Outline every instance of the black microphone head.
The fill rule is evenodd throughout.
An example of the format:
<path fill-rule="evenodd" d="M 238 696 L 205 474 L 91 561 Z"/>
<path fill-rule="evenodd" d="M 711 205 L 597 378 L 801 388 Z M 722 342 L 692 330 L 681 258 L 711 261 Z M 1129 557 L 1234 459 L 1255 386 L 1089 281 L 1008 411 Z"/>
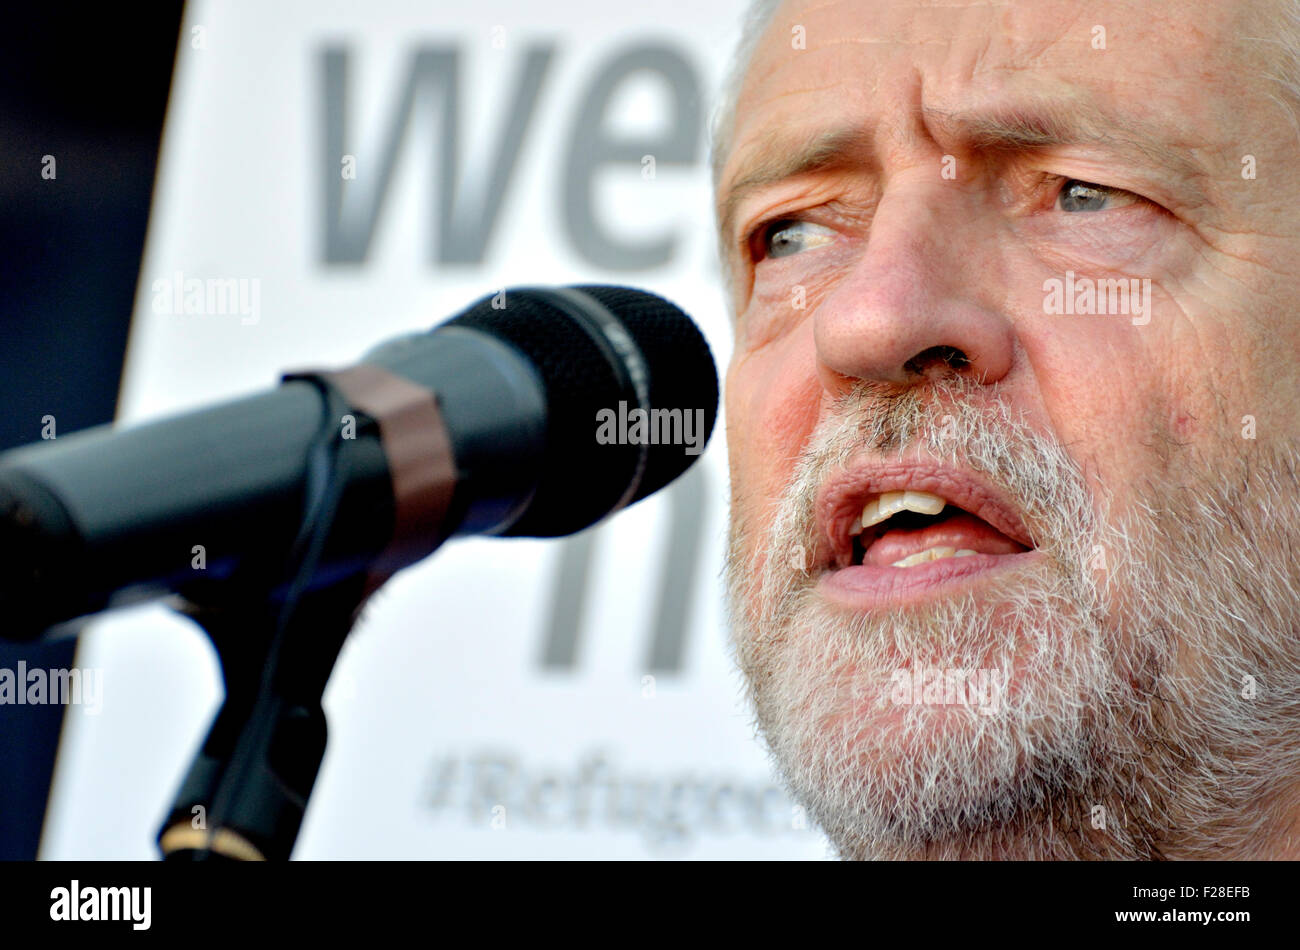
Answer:
<path fill-rule="evenodd" d="M 620 286 L 588 286 L 514 288 L 479 301 L 443 326 L 461 326 L 490 334 L 520 351 L 535 367 L 543 383 L 548 407 L 546 441 L 536 492 L 524 513 L 504 534 L 511 536 L 553 537 L 575 533 L 669 484 L 697 459 L 712 435 L 718 407 L 718 377 L 708 342 L 690 318 L 673 303 L 648 292 Z"/>

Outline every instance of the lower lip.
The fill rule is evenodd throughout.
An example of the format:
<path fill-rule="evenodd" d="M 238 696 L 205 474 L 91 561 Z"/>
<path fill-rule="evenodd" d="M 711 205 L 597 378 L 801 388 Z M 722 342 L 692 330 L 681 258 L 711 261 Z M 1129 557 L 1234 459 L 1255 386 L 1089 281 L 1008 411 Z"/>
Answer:
<path fill-rule="evenodd" d="M 951 595 L 985 579 L 994 573 L 1025 565 L 1041 554 L 1033 550 L 1016 554 L 998 555 L 980 554 L 940 559 L 906 568 L 853 566 L 827 573 L 818 585 L 831 600 L 854 609 L 863 609 L 903 605 L 932 597 Z"/>

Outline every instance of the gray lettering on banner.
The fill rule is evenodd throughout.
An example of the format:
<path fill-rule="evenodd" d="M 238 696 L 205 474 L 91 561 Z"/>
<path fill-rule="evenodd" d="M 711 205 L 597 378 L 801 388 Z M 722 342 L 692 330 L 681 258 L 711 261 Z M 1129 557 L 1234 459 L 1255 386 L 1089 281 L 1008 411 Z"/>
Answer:
<path fill-rule="evenodd" d="M 687 633 L 706 518 L 707 478 L 704 467 L 697 464 L 680 477 L 666 492 L 669 508 L 669 535 L 662 562 L 655 618 L 642 672 L 677 674 L 683 672 Z M 575 670 L 589 594 L 594 550 L 605 528 L 580 533 L 563 541 L 548 621 L 543 636 L 541 667 L 550 670 Z"/>
<path fill-rule="evenodd" d="M 454 46 L 416 48 L 375 152 L 358 154 L 355 114 L 350 98 L 351 50 L 346 46 L 329 46 L 318 52 L 320 152 L 314 159 L 319 172 L 322 232 L 319 254 L 326 265 L 360 264 L 367 261 L 412 121 L 437 116 L 435 242 L 429 256 L 434 264 L 481 265 L 500 222 L 500 213 L 517 169 L 555 51 L 554 43 L 537 43 L 527 48 L 506 101 L 489 112 L 503 116 L 489 155 L 463 157 L 461 50 Z M 629 241 L 610 232 L 598 212 L 594 187 L 603 168 L 624 164 L 640 178 L 646 156 L 652 157 L 656 168 L 694 165 L 700 161 L 704 134 L 701 80 L 693 64 L 682 51 L 662 44 L 637 45 L 614 54 L 597 72 L 575 110 L 560 182 L 563 231 L 574 251 L 592 265 L 614 271 L 642 271 L 667 264 L 678 248 L 676 233 Z M 609 105 L 626 80 L 646 72 L 661 80 L 670 96 L 669 120 L 663 129 L 630 135 L 613 132 Z M 340 175 L 339 162 L 351 157 L 352 175 Z M 386 110 L 368 107 L 361 112 L 383 114 Z"/>
<path fill-rule="evenodd" d="M 460 175 L 460 51 L 450 47 L 416 50 L 379 154 L 362 158 L 363 165 L 375 169 L 367 175 L 363 170 L 352 180 L 345 180 L 337 173 L 340 157 L 356 152 L 350 141 L 348 90 L 350 53 L 346 48 L 331 47 L 321 51 L 323 154 L 318 158 L 322 176 L 323 256 L 324 263 L 362 263 L 366 259 L 417 101 L 427 92 L 435 93 L 434 106 L 441 99 L 441 120 L 439 131 L 436 262 L 456 264 L 480 264 L 496 225 L 554 49 L 550 43 L 529 47 L 513 91 L 490 161 L 473 163 L 489 170 L 473 180 Z"/>
<path fill-rule="evenodd" d="M 652 155 L 657 168 L 666 165 L 689 165 L 697 161 L 702 135 L 701 83 L 691 62 L 679 51 L 659 44 L 634 47 L 613 57 L 596 76 L 578 110 L 565 168 L 563 207 L 567 231 L 578 252 L 592 264 L 612 270 L 640 272 L 669 262 L 677 244 L 672 234 L 641 243 L 625 242 L 611 233 L 599 222 L 593 197 L 594 181 L 601 166 L 620 162 L 640 169 L 643 156 Z M 604 129 L 610 100 L 623 82 L 640 71 L 650 71 L 662 77 L 672 94 L 672 117 L 665 130 L 658 136 L 617 137 Z"/>
<path fill-rule="evenodd" d="M 516 830 L 604 833 L 637 832 L 652 850 L 689 847 L 707 837 L 737 835 L 756 837 L 812 834 L 807 823 L 793 820 L 797 812 L 787 793 L 768 778 L 730 774 L 704 774 L 695 769 L 669 773 L 622 768 L 603 749 L 585 750 L 575 762 L 526 763 L 515 750 L 493 746 L 446 755 L 432 762 L 420 800 L 423 807 L 435 818 L 449 818 L 481 831 L 491 830 L 493 817 L 503 812 Z"/>
<path fill-rule="evenodd" d="M 706 520 L 703 466 L 696 465 L 689 470 L 674 484 L 668 495 L 671 523 L 667 549 L 663 559 L 661 581 L 658 593 L 654 632 L 644 669 L 654 673 L 681 673 L 684 665 L 687 624 L 698 571 L 703 526 Z"/>
<path fill-rule="evenodd" d="M 593 548 L 598 530 L 582 532 L 560 543 L 560 565 L 555 585 L 549 621 L 545 635 L 541 666 L 551 670 L 572 669 L 576 666 L 578 643 L 584 620 Z"/>

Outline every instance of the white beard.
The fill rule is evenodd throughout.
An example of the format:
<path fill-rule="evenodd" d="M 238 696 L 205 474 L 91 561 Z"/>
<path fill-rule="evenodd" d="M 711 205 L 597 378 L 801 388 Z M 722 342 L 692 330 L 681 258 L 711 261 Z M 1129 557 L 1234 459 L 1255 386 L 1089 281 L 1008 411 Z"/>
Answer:
<path fill-rule="evenodd" d="M 733 517 L 727 572 L 733 645 L 761 731 L 794 797 L 848 858 L 1125 858 L 1267 856 L 1286 829 L 1300 767 L 1300 491 L 1296 457 L 1241 460 L 1239 473 L 1206 467 L 1206 485 L 1132 485 L 1124 514 L 1108 517 L 1109 502 L 1091 495 L 1078 468 L 1060 447 L 1022 424 L 977 386 L 955 381 L 887 398 L 867 383 L 848 396 L 814 435 L 770 528 L 758 533 Z M 857 613 L 831 605 L 816 592 L 817 576 L 793 569 L 786 552 L 813 549 L 813 498 L 828 474 L 868 448 L 884 456 L 905 448 L 985 474 L 1019 504 L 1043 557 L 1036 567 L 1005 572 L 972 595 L 905 610 Z M 893 674 L 909 667 L 1006 670 L 1011 686 L 995 714 L 964 705 L 896 705 L 889 700 Z"/>

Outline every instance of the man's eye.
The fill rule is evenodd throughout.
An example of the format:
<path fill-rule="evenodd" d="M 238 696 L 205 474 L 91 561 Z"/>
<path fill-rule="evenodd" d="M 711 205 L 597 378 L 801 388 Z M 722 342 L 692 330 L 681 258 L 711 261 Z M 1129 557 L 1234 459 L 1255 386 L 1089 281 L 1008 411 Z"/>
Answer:
<path fill-rule="evenodd" d="M 1078 180 L 1066 180 L 1057 196 L 1056 209 L 1067 212 L 1096 211 L 1106 210 L 1133 204 L 1141 200 L 1139 196 L 1124 190 Z"/>
<path fill-rule="evenodd" d="M 834 232 L 824 227 L 805 221 L 788 219 L 775 221 L 759 230 L 760 248 L 764 257 L 784 257 L 812 248 L 823 246 L 830 243 L 834 238 Z"/>

